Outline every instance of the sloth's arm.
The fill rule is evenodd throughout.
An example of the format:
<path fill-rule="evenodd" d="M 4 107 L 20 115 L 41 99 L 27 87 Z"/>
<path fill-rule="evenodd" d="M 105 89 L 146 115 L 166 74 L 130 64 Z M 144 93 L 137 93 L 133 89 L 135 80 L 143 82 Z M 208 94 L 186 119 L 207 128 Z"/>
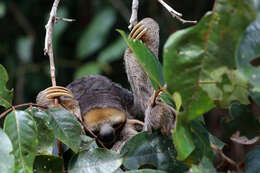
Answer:
<path fill-rule="evenodd" d="M 130 49 L 131 48 L 127 48 L 124 55 L 125 66 L 128 79 L 129 82 L 134 96 L 134 101 L 133 114 L 137 115 L 138 120 L 139 119 L 144 120 L 144 114 L 147 107 L 147 104 L 149 99 L 153 93 L 153 88 L 149 79 L 146 73 L 142 67 L 138 62 L 134 54 Z M 150 18 L 146 18 L 142 20 L 132 29 L 128 39 L 138 39 L 142 41 L 155 55 L 157 58 L 158 56 L 159 44 L 159 28 L 158 24 L 152 19 Z"/>
<path fill-rule="evenodd" d="M 171 130 L 174 128 L 175 122 L 176 111 L 171 107 L 162 101 L 159 96 L 161 92 L 160 90 L 154 91 L 148 76 L 134 55 L 129 48 L 126 49 L 124 57 L 127 75 L 134 95 L 134 109 L 136 114 L 140 116 L 136 118 L 143 119 L 144 117 L 144 129 L 151 132 L 153 128 L 154 129 L 160 129 L 162 133 L 168 135 L 166 136 L 171 136 Z M 131 32 L 128 39 L 138 39 L 142 41 L 155 55 L 158 59 L 159 37 L 159 27 L 157 23 L 153 19 L 149 18 L 145 18 L 136 25 Z"/>

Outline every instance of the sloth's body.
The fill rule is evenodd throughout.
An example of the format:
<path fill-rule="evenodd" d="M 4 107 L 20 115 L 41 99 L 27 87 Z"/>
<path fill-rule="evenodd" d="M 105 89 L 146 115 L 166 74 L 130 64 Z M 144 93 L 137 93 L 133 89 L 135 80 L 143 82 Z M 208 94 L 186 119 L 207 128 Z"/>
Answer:
<path fill-rule="evenodd" d="M 131 86 L 132 93 L 126 89 L 115 83 L 103 76 L 99 75 L 91 75 L 77 79 L 71 83 L 66 88 L 58 87 L 51 87 L 41 92 L 37 97 L 37 103 L 49 107 L 53 107 L 55 98 L 59 99 L 59 104 L 77 116 L 79 120 L 93 132 L 94 132 L 103 143 L 114 150 L 119 151 L 125 142 L 143 128 L 143 122 L 135 119 L 145 120 L 145 129 L 150 131 L 154 128 L 159 129 L 164 133 L 168 135 L 170 131 L 174 126 L 175 112 L 167 108 L 166 104 L 157 104 L 157 102 L 151 103 L 154 91 L 146 73 L 139 63 L 134 55 L 129 48 L 127 48 L 124 55 L 127 76 Z M 159 37 L 159 26 L 152 18 L 145 18 L 136 25 L 130 34 L 129 39 L 139 39 L 158 57 Z"/>

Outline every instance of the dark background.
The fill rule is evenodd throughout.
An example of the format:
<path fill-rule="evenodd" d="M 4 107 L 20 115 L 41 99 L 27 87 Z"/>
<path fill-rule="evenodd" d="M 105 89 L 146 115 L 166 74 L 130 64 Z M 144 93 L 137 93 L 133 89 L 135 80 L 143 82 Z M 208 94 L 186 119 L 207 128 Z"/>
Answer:
<path fill-rule="evenodd" d="M 1 37 L 0 42 L 0 62 L 6 69 L 9 75 L 8 89 L 14 88 L 15 95 L 13 102 L 14 105 L 28 102 L 35 102 L 35 98 L 38 92 L 50 86 L 51 82 L 49 72 L 49 58 L 43 54 L 45 31 L 45 27 L 52 4 L 54 0 L 31 0 L 21 1 L 7 0 L 0 2 L 0 33 Z M 74 23 L 66 23 L 62 31 L 56 28 L 57 34 L 57 40 L 54 44 L 54 49 L 57 85 L 65 86 L 77 77 L 76 71 L 86 64 L 97 63 L 97 56 L 115 40 L 121 37 L 116 31 L 118 28 L 128 32 L 127 28 L 131 10 L 132 0 L 61 0 L 58 10 L 62 10 L 66 16 L 58 16 L 76 19 Z M 97 51 L 81 59 L 77 58 L 77 45 L 84 31 L 88 30 L 92 20 L 106 8 L 111 8 L 116 14 L 115 21 L 111 28 L 107 28 L 108 32 L 107 37 L 102 45 Z M 171 17 L 169 13 L 155 0 L 140 0 L 139 12 L 138 16 L 139 20 L 145 17 L 152 17 L 160 24 L 160 52 L 169 35 L 180 29 L 190 26 L 190 24 L 183 24 Z M 176 0 L 172 1 L 168 0 L 166 2 L 177 11 L 182 13 L 184 19 L 191 20 L 199 20 L 208 11 L 212 10 L 213 0 L 198 0 L 194 1 L 188 0 Z M 94 70 L 85 71 L 85 74 L 96 73 L 102 74 L 128 88 L 128 83 L 121 54 L 107 63 L 93 67 Z M 117 51 L 117 47 L 115 47 L 113 51 Z M 103 27 L 101 22 L 100 27 Z"/>

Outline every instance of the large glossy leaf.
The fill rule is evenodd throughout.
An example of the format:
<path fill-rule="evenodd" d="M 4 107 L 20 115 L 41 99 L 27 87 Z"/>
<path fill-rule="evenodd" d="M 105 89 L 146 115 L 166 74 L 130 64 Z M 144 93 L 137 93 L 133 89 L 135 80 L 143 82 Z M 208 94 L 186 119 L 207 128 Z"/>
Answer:
<path fill-rule="evenodd" d="M 52 130 L 49 129 L 47 124 L 48 122 L 48 114 L 44 111 L 43 111 L 38 108 L 34 107 L 30 108 L 29 108 L 25 111 L 31 114 L 33 116 L 37 126 L 38 132 L 38 153 L 45 154 L 52 154 L 54 143 L 54 135 L 52 131 Z"/>
<path fill-rule="evenodd" d="M 96 51 L 103 46 L 110 31 L 110 30 L 114 23 L 116 18 L 114 10 L 110 8 L 100 10 L 100 13 L 96 13 L 98 14 L 91 22 L 86 28 L 81 37 L 78 43 L 77 48 L 77 57 L 82 59 L 88 56 Z"/>
<path fill-rule="evenodd" d="M 0 106 L 4 106 L 6 108 L 10 107 L 10 105 L 8 103 L 12 104 L 11 103 L 13 96 L 13 91 L 11 90 L 6 89 L 6 84 L 8 80 L 8 76 L 7 72 L 4 67 L 0 64 Z"/>
<path fill-rule="evenodd" d="M 257 119 L 252 113 L 250 109 L 245 105 L 242 105 L 238 103 L 233 103 L 230 107 L 230 113 L 232 117 L 233 118 L 228 119 L 224 119 L 223 124 L 223 126 L 225 130 L 225 136 L 229 138 L 232 135 L 236 132 L 239 131 L 241 136 L 245 136 L 250 139 L 257 136 L 260 136 L 260 123 Z"/>
<path fill-rule="evenodd" d="M 248 153 L 246 157 L 245 164 L 246 164 L 245 173 L 258 173 L 260 169 L 260 146 L 256 146 L 253 150 Z"/>
<path fill-rule="evenodd" d="M 253 91 L 257 91 L 260 92 L 260 40 L 260 36 L 259 38 L 260 32 L 260 23 L 259 18 L 249 25 L 244 34 L 242 38 L 236 53 L 236 57 L 237 67 L 240 73 L 244 75 L 247 79 L 253 86 Z"/>
<path fill-rule="evenodd" d="M 37 155 L 34 162 L 34 173 L 60 173 L 62 172 L 63 160 L 59 157 L 54 156 L 50 155 Z"/>
<path fill-rule="evenodd" d="M 109 173 L 113 172 L 119 168 L 123 161 L 122 157 L 118 154 L 114 152 L 104 149 L 98 148 L 93 150 L 80 152 L 80 153 L 76 155 L 70 160 L 68 168 L 68 172 L 71 173 L 87 172 L 96 173 Z"/>
<path fill-rule="evenodd" d="M 13 173 L 14 163 L 15 163 L 14 156 L 11 152 L 13 151 L 13 147 L 11 142 L 7 135 L 6 135 L 2 129 L 0 129 L 0 162 L 0 172 L 5 173 Z"/>
<path fill-rule="evenodd" d="M 187 169 L 184 164 L 176 160 L 176 152 L 173 146 L 172 141 L 158 133 L 149 134 L 146 132 L 141 132 L 135 136 L 130 139 L 123 147 L 120 153 L 124 156 L 124 161 L 123 165 L 128 169 L 132 169 L 135 170 L 144 166 L 150 166 L 158 169 L 159 170 L 163 170 L 168 172 L 183 173 Z"/>
<path fill-rule="evenodd" d="M 70 148 L 76 153 L 79 151 L 81 143 L 81 138 L 80 136 L 82 133 L 80 125 L 75 116 L 66 110 L 64 109 L 51 109 L 45 112 L 49 115 L 48 126 L 52 129 L 55 136 L 56 137 Z"/>
<path fill-rule="evenodd" d="M 219 83 L 223 83 L 226 81 L 217 81 L 210 75 L 217 69 L 225 66 L 229 69 L 233 69 L 235 66 L 234 50 L 239 38 L 246 27 L 255 16 L 250 10 L 251 8 L 246 0 L 241 1 L 231 0 L 219 0 L 215 2 L 213 11 L 206 14 L 197 25 L 190 28 L 178 31 L 170 36 L 164 47 L 164 60 L 163 69 L 165 78 L 171 92 L 179 92 L 183 99 L 184 110 L 185 108 L 188 112 L 194 103 L 200 102 L 201 106 L 197 105 L 195 111 L 187 113 L 187 116 L 191 116 L 195 117 L 210 110 L 213 106 L 212 98 L 210 98 L 210 92 L 219 92 L 223 95 L 220 99 L 225 98 L 225 93 L 221 88 L 217 88 Z M 202 92 L 200 88 L 204 89 L 204 85 L 210 88 Z M 197 113 L 194 115 L 191 113 Z"/>
<path fill-rule="evenodd" d="M 33 173 L 33 163 L 36 155 L 38 143 L 37 136 L 37 129 L 36 124 L 31 115 L 28 113 L 24 111 L 15 110 L 8 114 L 4 122 L 4 130 L 5 132 L 9 137 L 13 145 L 13 151 L 15 158 L 15 172 Z"/>
<path fill-rule="evenodd" d="M 217 173 L 215 168 L 214 168 L 213 164 L 207 157 L 203 157 L 203 158 L 199 165 L 193 165 L 191 169 L 192 173 Z"/>

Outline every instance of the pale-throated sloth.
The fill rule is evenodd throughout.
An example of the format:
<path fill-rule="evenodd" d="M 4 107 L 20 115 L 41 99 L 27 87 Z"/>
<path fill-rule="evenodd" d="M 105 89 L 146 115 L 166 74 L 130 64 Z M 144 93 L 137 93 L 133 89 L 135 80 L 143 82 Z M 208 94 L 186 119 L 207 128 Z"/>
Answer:
<path fill-rule="evenodd" d="M 127 47 L 124 56 L 126 71 L 131 87 L 133 94 L 119 85 L 100 75 L 91 75 L 77 79 L 68 85 L 66 88 L 58 86 L 49 88 L 39 93 L 36 100 L 38 104 L 50 107 L 54 107 L 54 98 L 59 98 L 59 105 L 65 108 L 77 116 L 79 120 L 98 136 L 99 139 L 104 143 L 106 147 L 111 147 L 115 151 L 119 151 L 125 142 L 140 131 L 144 127 L 145 130 L 152 131 L 152 129 L 160 129 L 161 132 L 169 136 L 171 131 L 174 127 L 175 116 L 176 114 L 175 110 L 166 104 L 158 97 L 160 93 L 154 90 L 146 73 L 130 49 Z M 152 18 L 145 18 L 134 27 L 129 36 L 129 39 L 139 39 L 158 57 L 159 39 L 159 26 Z M 137 119 L 145 120 L 144 124 Z"/>

